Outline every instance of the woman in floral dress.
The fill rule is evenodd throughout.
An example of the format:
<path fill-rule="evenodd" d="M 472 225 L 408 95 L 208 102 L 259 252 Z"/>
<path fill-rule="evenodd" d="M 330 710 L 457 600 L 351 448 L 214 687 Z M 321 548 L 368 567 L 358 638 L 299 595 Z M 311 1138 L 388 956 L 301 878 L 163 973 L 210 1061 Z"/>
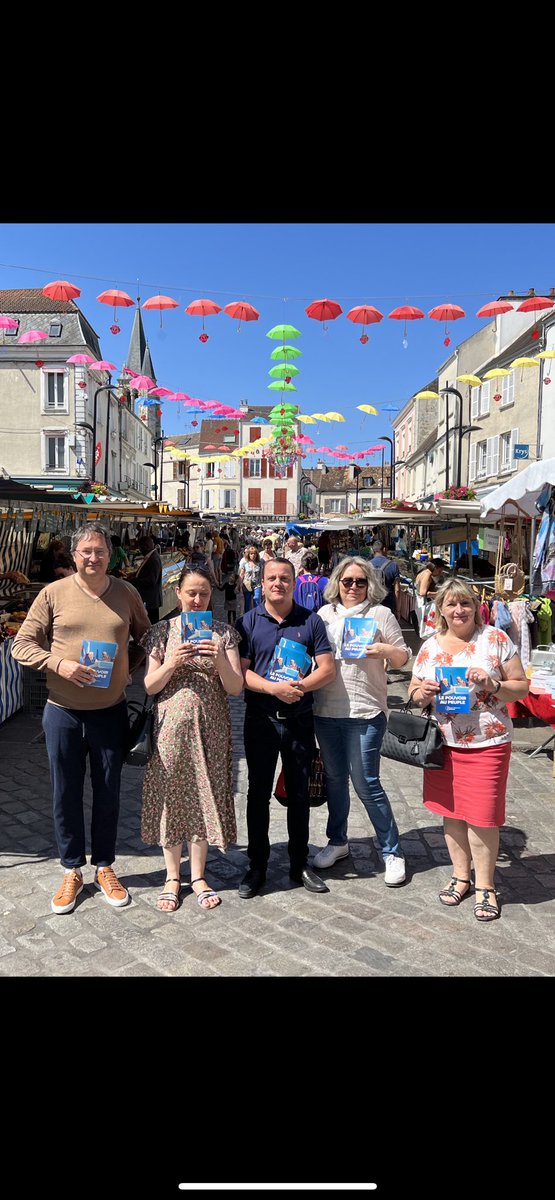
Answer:
<path fill-rule="evenodd" d="M 499 829 L 505 819 L 505 801 L 513 728 L 506 705 L 527 695 L 529 684 L 514 644 L 502 630 L 482 625 L 479 596 L 462 580 L 450 579 L 438 591 L 436 597 L 436 633 L 425 642 L 416 658 L 409 688 L 409 697 L 420 706 L 434 705 L 440 686 L 436 676 L 436 667 L 468 667 L 466 683 L 470 690 L 470 712 L 437 713 L 437 717 L 445 742 L 443 771 L 424 770 L 424 804 L 432 812 L 443 815 L 445 837 L 453 868 L 452 880 L 439 894 L 440 903 L 456 907 L 471 889 L 470 870 L 474 863 L 476 900 L 473 912 L 479 921 L 496 920 L 500 914 L 494 882 L 494 874 L 499 846 Z"/>
<path fill-rule="evenodd" d="M 158 623 L 141 639 L 149 658 L 144 684 L 147 693 L 155 696 L 153 754 L 147 765 L 144 778 L 141 835 L 145 843 L 162 844 L 167 873 L 164 889 L 156 904 L 162 911 L 175 912 L 179 905 L 181 860 L 184 841 L 188 843 L 192 887 L 202 908 L 212 908 L 221 903 L 219 895 L 207 886 L 204 874 L 209 843 L 224 851 L 229 843 L 236 840 L 236 824 L 233 799 L 231 725 L 226 694 L 239 695 L 244 685 L 238 652 L 239 635 L 229 625 L 213 620 L 213 638 L 194 642 L 181 640 L 181 615 Z M 206 568 L 185 564 L 175 591 L 182 611 L 208 611 L 212 593 L 212 581 Z"/>

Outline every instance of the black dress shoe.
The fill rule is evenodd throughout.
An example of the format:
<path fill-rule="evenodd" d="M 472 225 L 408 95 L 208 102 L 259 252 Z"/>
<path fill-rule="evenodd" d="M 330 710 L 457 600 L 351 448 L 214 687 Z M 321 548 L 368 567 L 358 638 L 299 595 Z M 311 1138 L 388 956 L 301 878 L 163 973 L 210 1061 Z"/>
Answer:
<path fill-rule="evenodd" d="M 250 868 L 246 873 L 238 889 L 239 898 L 250 898 L 256 895 L 265 882 L 266 878 L 266 873 L 257 868 Z"/>
<path fill-rule="evenodd" d="M 305 866 L 301 873 L 294 872 L 290 872 L 290 879 L 293 881 L 303 885 L 309 891 L 315 893 L 326 893 L 331 891 L 325 883 L 309 866 Z"/>

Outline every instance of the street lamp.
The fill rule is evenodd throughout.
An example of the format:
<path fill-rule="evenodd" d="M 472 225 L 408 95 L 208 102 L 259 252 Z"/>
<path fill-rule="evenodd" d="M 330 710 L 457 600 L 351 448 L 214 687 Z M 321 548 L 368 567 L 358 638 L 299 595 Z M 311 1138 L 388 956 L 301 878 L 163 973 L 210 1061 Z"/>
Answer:
<path fill-rule="evenodd" d="M 153 445 L 156 459 L 157 455 L 157 448 L 158 444 L 161 444 L 160 471 L 159 497 L 159 501 L 162 502 L 163 474 L 163 458 L 165 434 L 164 434 L 163 430 L 160 436 L 153 440 Z"/>
<path fill-rule="evenodd" d="M 87 422 L 77 422 L 77 426 L 85 428 L 90 431 L 93 436 L 92 455 L 91 473 L 90 474 L 91 484 L 95 479 L 95 458 L 96 454 L 95 445 L 95 431 L 92 425 Z"/>
<path fill-rule="evenodd" d="M 154 471 L 154 483 L 152 489 L 154 492 L 155 504 L 157 500 L 157 493 L 156 472 L 157 470 L 156 463 L 148 462 L 144 462 L 143 465 L 145 467 L 151 467 Z"/>
<path fill-rule="evenodd" d="M 361 473 L 362 468 L 353 463 L 349 465 L 353 467 L 354 476 L 356 481 L 356 495 L 355 508 L 358 513 L 358 504 L 359 482 L 359 477 Z"/>
<path fill-rule="evenodd" d="M 393 439 L 386 435 L 380 435 L 380 440 L 387 441 L 390 445 L 390 500 L 395 499 L 395 447 Z M 382 486 L 382 496 L 383 494 L 383 484 Z M 383 454 L 382 456 L 382 465 L 383 463 Z"/>

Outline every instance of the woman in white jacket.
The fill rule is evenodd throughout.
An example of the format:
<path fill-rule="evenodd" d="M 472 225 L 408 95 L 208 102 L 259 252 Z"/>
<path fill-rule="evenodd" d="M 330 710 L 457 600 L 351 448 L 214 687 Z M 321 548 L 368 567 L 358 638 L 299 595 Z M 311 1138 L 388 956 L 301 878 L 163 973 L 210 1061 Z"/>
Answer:
<path fill-rule="evenodd" d="M 326 771 L 329 815 L 326 829 L 328 844 L 314 859 L 315 867 L 326 868 L 348 855 L 347 827 L 350 804 L 349 778 L 373 823 L 384 860 L 386 886 L 398 886 L 405 882 L 405 861 L 400 846 L 398 830 L 389 800 L 379 779 L 380 749 L 387 722 L 387 666 L 404 667 L 412 657 L 396 618 L 381 602 L 386 593 L 377 571 L 362 557 L 345 557 L 333 570 L 324 593 L 325 605 L 318 610 L 337 661 L 336 679 L 314 694 L 315 730 Z M 372 617 L 378 625 L 372 644 L 367 645 L 362 658 L 348 659 L 342 657 L 342 640 L 345 617 L 360 616 Z"/>

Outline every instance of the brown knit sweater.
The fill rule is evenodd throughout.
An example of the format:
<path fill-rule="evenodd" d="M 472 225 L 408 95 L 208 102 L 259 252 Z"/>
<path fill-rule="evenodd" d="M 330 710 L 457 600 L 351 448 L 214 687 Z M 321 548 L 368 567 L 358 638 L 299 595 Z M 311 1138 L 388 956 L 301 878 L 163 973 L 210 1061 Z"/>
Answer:
<path fill-rule="evenodd" d="M 129 638 L 137 643 L 151 626 L 138 591 L 125 581 L 109 576 L 109 586 L 101 597 L 92 597 L 77 583 L 75 574 L 49 584 L 42 589 L 35 599 L 13 643 L 12 656 L 20 663 L 46 673 L 49 700 L 63 707 L 80 710 L 101 709 L 111 707 L 124 699 L 124 690 L 129 681 L 130 663 Z M 116 643 L 118 648 L 108 688 L 88 687 L 82 688 L 55 673 L 62 658 L 80 662 L 83 638 Z M 145 655 L 141 648 L 131 646 L 132 666 L 136 665 Z"/>

